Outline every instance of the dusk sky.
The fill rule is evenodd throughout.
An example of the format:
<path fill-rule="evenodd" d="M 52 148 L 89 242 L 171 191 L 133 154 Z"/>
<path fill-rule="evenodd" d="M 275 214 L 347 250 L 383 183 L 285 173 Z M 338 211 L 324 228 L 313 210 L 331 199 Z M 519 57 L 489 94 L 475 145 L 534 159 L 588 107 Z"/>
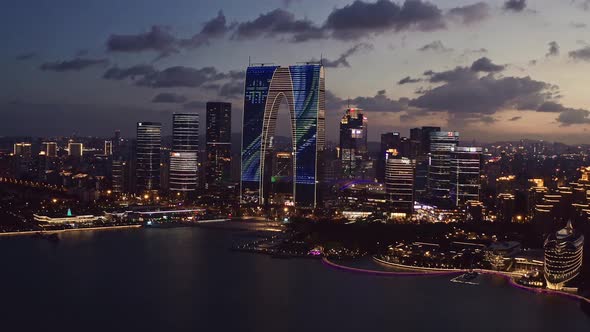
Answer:
<path fill-rule="evenodd" d="M 125 136 L 133 136 L 136 121 L 160 121 L 169 127 L 173 111 L 197 111 L 204 115 L 204 102 L 217 100 L 233 102 L 233 132 L 240 132 L 243 80 L 248 61 L 286 65 L 323 58 L 326 69 L 327 109 L 327 135 L 329 140 L 336 140 L 338 121 L 350 97 L 351 104 L 364 109 L 369 120 L 369 138 L 375 142 L 384 131 L 400 131 L 406 136 L 408 128 L 425 125 L 437 125 L 462 132 L 463 140 L 489 141 L 527 138 L 556 140 L 568 143 L 590 143 L 590 77 L 590 0 L 520 0 L 476 2 L 472 0 L 407 1 L 298 0 L 218 0 L 214 1 L 182 0 L 159 1 L 151 0 L 51 1 L 7 0 L 0 12 L 0 24 L 5 32 L 0 53 L 0 91 L 0 135 L 108 135 L 120 128 Z"/>

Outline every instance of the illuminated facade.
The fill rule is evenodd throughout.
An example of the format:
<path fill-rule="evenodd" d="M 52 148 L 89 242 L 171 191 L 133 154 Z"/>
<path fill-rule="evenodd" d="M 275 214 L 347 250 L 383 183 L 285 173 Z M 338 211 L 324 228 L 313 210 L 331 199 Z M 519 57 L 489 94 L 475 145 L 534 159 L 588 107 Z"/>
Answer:
<path fill-rule="evenodd" d="M 198 162 L 199 140 L 199 115 L 196 113 L 177 113 L 173 115 L 173 141 L 172 152 L 170 153 L 169 186 L 171 191 L 184 193 L 196 191 L 198 182 Z"/>
<path fill-rule="evenodd" d="M 443 132 L 435 131 L 430 133 L 430 151 L 428 167 L 428 187 L 429 195 L 435 205 L 442 207 L 450 203 L 450 167 L 451 151 L 458 145 L 459 137 L 459 132 Z"/>
<path fill-rule="evenodd" d="M 415 166 L 415 161 L 407 158 L 397 158 L 389 155 L 386 160 L 385 186 L 391 210 L 394 214 L 405 217 L 409 217 L 413 213 L 414 201 L 414 188 Z"/>
<path fill-rule="evenodd" d="M 206 184 L 208 189 L 209 188 L 232 181 L 231 180 L 231 103 L 217 102 L 208 102 L 206 105 L 206 138 L 207 160 Z"/>
<path fill-rule="evenodd" d="M 367 134 L 368 126 L 368 122 L 361 109 L 349 108 L 340 121 L 340 158 L 342 162 L 343 173 L 346 178 L 362 178 L 361 174 L 363 161 L 367 159 L 368 149 Z"/>
<path fill-rule="evenodd" d="M 81 143 L 77 143 L 72 142 L 68 143 L 68 154 L 69 156 L 78 157 L 82 157 L 83 155 L 83 144 Z"/>
<path fill-rule="evenodd" d="M 160 188 L 161 136 L 161 124 L 153 122 L 138 122 L 137 125 L 136 163 L 136 187 L 138 192 L 141 193 L 146 191 L 157 190 Z"/>
<path fill-rule="evenodd" d="M 31 143 L 21 142 L 19 143 L 15 143 L 13 147 L 13 154 L 14 156 L 27 157 L 31 157 L 32 155 L 32 147 Z"/>
<path fill-rule="evenodd" d="M 111 141 L 105 141 L 104 144 L 104 155 L 107 156 L 111 156 L 113 153 L 113 142 Z"/>
<path fill-rule="evenodd" d="M 562 289 L 566 283 L 572 280 L 578 276 L 582 267 L 583 255 L 584 236 L 576 234 L 573 229 L 571 222 L 568 222 L 566 227 L 551 235 L 547 238 L 544 244 L 545 258 L 544 276 L 547 284 L 547 288 L 554 289 Z"/>
<path fill-rule="evenodd" d="M 47 157 L 53 158 L 57 157 L 57 143 L 55 142 L 43 142 L 42 145 L 42 151 L 40 152 L 44 152 Z"/>
<path fill-rule="evenodd" d="M 245 87 L 241 158 L 241 203 L 268 204 L 272 163 L 273 143 L 278 109 L 282 101 L 286 101 L 290 112 L 293 161 L 293 196 L 296 205 L 302 207 L 315 207 L 318 202 L 318 167 L 320 156 L 325 144 L 325 94 L 324 69 L 321 64 L 308 64 L 284 67 L 280 66 L 252 66 L 247 69 Z"/>
<path fill-rule="evenodd" d="M 452 149 L 450 156 L 450 197 L 454 206 L 464 206 L 467 201 L 479 201 L 480 197 L 481 182 L 482 148 L 478 147 L 456 147 Z"/>

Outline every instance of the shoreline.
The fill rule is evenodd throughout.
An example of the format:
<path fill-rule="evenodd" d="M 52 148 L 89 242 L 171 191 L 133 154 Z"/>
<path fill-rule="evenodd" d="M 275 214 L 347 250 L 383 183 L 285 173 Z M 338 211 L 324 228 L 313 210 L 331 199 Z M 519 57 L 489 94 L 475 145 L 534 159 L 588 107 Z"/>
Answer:
<path fill-rule="evenodd" d="M 468 272 L 465 270 L 461 270 L 457 269 L 453 270 L 438 270 L 406 272 L 382 271 L 356 268 L 335 263 L 324 257 L 322 261 L 325 265 L 339 270 L 351 272 L 368 274 L 382 276 L 447 276 L 459 274 Z M 472 270 L 484 274 L 492 275 L 501 277 L 507 281 L 509 286 L 522 290 L 538 294 L 562 296 L 571 300 L 576 300 L 590 304 L 590 299 L 580 295 L 559 291 L 552 290 L 541 288 L 533 288 L 518 284 L 513 277 L 507 274 L 488 270 L 475 269 Z M 406 269 L 410 270 L 413 267 L 401 265 Z M 386 264 L 394 266 L 399 265 L 386 262 Z M 373 257 L 373 259 L 379 262 L 380 260 Z"/>
<path fill-rule="evenodd" d="M 122 225 L 120 226 L 112 226 L 96 227 L 74 228 L 70 229 L 48 230 L 24 231 L 4 232 L 0 232 L 0 237 L 5 236 L 19 236 L 34 235 L 39 233 L 50 234 L 56 234 L 70 232 L 88 231 L 107 230 L 126 229 L 139 228 L 143 225 Z"/>

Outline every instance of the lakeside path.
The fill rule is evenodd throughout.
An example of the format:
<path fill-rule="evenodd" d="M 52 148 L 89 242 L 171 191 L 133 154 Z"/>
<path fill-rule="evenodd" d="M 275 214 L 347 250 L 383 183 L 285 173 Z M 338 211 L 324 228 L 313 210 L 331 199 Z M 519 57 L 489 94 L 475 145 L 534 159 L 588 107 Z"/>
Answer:
<path fill-rule="evenodd" d="M 381 276 L 448 276 L 462 274 L 468 271 L 465 270 L 425 270 L 410 272 L 385 271 L 365 269 L 358 268 L 337 264 L 331 261 L 326 258 L 322 258 L 322 262 L 329 267 L 344 271 Z M 565 297 L 574 300 L 584 301 L 590 304 L 590 299 L 580 295 L 553 290 L 527 287 L 517 283 L 514 278 L 510 275 L 498 272 L 487 270 L 474 269 L 474 271 L 484 274 L 499 276 L 505 279 L 511 287 L 539 294 L 554 295 Z M 406 266 L 405 269 L 410 269 L 410 266 Z M 375 260 L 379 262 L 381 260 Z"/>
<path fill-rule="evenodd" d="M 122 225 L 120 226 L 112 226 L 96 227 L 76 228 L 72 229 L 50 230 L 23 231 L 9 232 L 0 232 L 0 236 L 19 236 L 34 235 L 39 233 L 50 234 L 56 234 L 70 232 L 90 231 L 111 230 L 138 228 L 142 227 L 142 225 Z"/>

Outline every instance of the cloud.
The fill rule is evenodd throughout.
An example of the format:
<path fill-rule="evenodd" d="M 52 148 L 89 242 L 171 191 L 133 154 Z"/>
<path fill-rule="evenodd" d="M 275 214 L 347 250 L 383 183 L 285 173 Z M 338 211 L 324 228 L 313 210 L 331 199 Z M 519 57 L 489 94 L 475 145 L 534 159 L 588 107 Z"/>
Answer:
<path fill-rule="evenodd" d="M 556 56 L 560 55 L 559 54 L 560 49 L 558 44 L 556 41 L 552 41 L 548 43 L 549 47 L 549 49 L 547 53 L 546 52 L 546 57 Z"/>
<path fill-rule="evenodd" d="M 442 52 L 450 52 L 454 49 L 448 48 L 446 48 L 443 43 L 439 40 L 436 40 L 419 48 L 418 51 L 422 51 L 423 52 L 427 51 Z"/>
<path fill-rule="evenodd" d="M 515 116 L 509 119 L 507 120 L 509 121 L 513 121 L 511 122 L 516 121 L 523 119 L 522 118 L 522 116 Z"/>
<path fill-rule="evenodd" d="M 348 58 L 361 50 L 366 50 L 374 48 L 371 44 L 365 43 L 361 43 L 355 45 L 344 52 L 338 58 L 334 60 L 324 59 L 322 62 L 325 67 L 329 68 L 346 67 L 350 67 L 348 60 Z"/>
<path fill-rule="evenodd" d="M 379 90 L 375 96 L 371 97 L 356 97 L 349 102 L 357 107 L 358 107 L 370 112 L 399 112 L 407 109 L 408 103 L 408 98 L 402 98 L 398 100 L 390 99 L 386 94 L 386 90 Z"/>
<path fill-rule="evenodd" d="M 185 103 L 183 106 L 184 109 L 192 109 L 190 110 L 199 109 L 204 109 L 206 104 L 205 102 L 199 101 L 190 101 L 192 102 Z"/>
<path fill-rule="evenodd" d="M 221 86 L 219 90 L 219 95 L 225 97 L 238 97 L 242 95 L 243 95 L 244 87 L 244 82 L 241 80 L 234 80 L 236 81 L 231 81 L 226 83 L 222 85 Z"/>
<path fill-rule="evenodd" d="M 503 8 L 508 11 L 521 12 L 526 8 L 527 4 L 526 5 L 526 0 L 506 0 L 504 4 Z"/>
<path fill-rule="evenodd" d="M 100 59 L 78 58 L 74 58 L 76 59 L 57 62 L 59 61 L 43 63 L 39 68 L 42 70 L 47 71 L 65 72 L 66 71 L 79 71 L 90 67 L 97 66 L 102 66 L 108 64 L 109 60 L 107 59 Z"/>
<path fill-rule="evenodd" d="M 170 33 L 168 28 L 156 25 L 153 25 L 149 31 L 143 33 L 133 34 L 112 34 L 108 39 L 106 44 L 108 52 L 125 52 L 134 53 L 148 51 L 154 51 L 159 53 L 161 57 L 169 55 L 174 53 L 178 53 L 177 38 Z"/>
<path fill-rule="evenodd" d="M 586 46 L 586 47 L 576 50 L 568 52 L 569 57 L 575 60 L 588 61 L 590 61 L 590 46 Z"/>
<path fill-rule="evenodd" d="M 222 11 L 219 11 L 217 16 L 205 23 L 201 31 L 190 38 L 179 41 L 180 46 L 190 48 L 195 48 L 200 47 L 204 45 L 208 45 L 212 39 L 217 38 L 221 38 L 225 36 L 229 32 L 232 27 L 227 24 L 226 18 Z"/>
<path fill-rule="evenodd" d="M 490 16 L 490 6 L 483 2 L 479 2 L 471 5 L 462 6 L 453 8 L 448 11 L 448 13 L 451 17 L 459 19 L 462 23 L 467 25 L 480 22 L 486 19 Z"/>
<path fill-rule="evenodd" d="M 398 81 L 398 85 L 402 85 L 406 84 L 417 83 L 422 81 L 422 79 L 412 78 L 409 76 L 407 76 Z"/>
<path fill-rule="evenodd" d="M 120 68 L 116 66 L 109 69 L 104 73 L 103 78 L 107 79 L 116 80 L 121 80 L 129 78 L 134 79 L 139 76 L 143 76 L 155 73 L 156 69 L 150 65 L 141 64 L 130 67 L 126 68 Z"/>
<path fill-rule="evenodd" d="M 293 41 L 299 42 L 322 37 L 324 33 L 321 28 L 315 25 L 312 21 L 305 19 L 296 19 L 294 14 L 284 9 L 279 8 L 263 14 L 251 21 L 242 22 L 238 24 L 234 33 L 234 38 L 239 39 L 252 39 L 262 37 L 273 37 L 279 35 L 291 35 Z"/>
<path fill-rule="evenodd" d="M 505 65 L 499 65 L 493 64 L 491 60 L 490 59 L 486 57 L 482 57 L 472 63 L 470 69 L 475 72 L 489 72 L 487 73 L 497 72 L 501 71 L 505 69 Z"/>
<path fill-rule="evenodd" d="M 198 69 L 182 66 L 173 66 L 165 69 L 161 71 L 157 71 L 147 75 L 136 81 L 136 85 L 157 88 L 182 87 L 198 87 L 210 81 L 214 81 L 223 79 L 227 77 L 227 75 L 218 71 L 215 67 L 205 67 Z"/>
<path fill-rule="evenodd" d="M 563 126 L 567 126 L 581 124 L 590 124 L 590 111 L 583 109 L 574 109 L 568 108 L 561 112 L 558 116 L 556 120 Z"/>
<path fill-rule="evenodd" d="M 577 29 L 582 29 L 587 27 L 588 25 L 586 23 L 580 22 L 572 22 L 571 21 L 570 26 Z"/>
<path fill-rule="evenodd" d="M 184 103 L 188 100 L 185 96 L 173 93 L 161 93 L 157 95 L 152 99 L 153 104 L 154 103 Z"/>
<path fill-rule="evenodd" d="M 15 60 L 20 61 L 30 60 L 31 59 L 37 56 L 37 53 L 35 52 L 29 52 L 25 53 L 19 54 L 15 56 Z"/>
<path fill-rule="evenodd" d="M 435 72 L 431 70 L 425 71 L 423 75 L 428 76 L 428 81 L 432 83 L 450 82 L 459 81 L 466 81 L 473 80 L 477 79 L 477 75 L 472 71 L 468 68 L 459 66 L 454 69 L 441 72 Z"/>
<path fill-rule="evenodd" d="M 341 8 L 337 8 L 332 11 L 327 18 L 323 28 L 331 31 L 334 38 L 346 40 L 357 39 L 390 31 L 416 30 L 423 31 L 429 31 L 446 28 L 446 25 L 441 10 L 433 4 L 419 0 L 406 0 L 401 6 L 389 0 L 379 0 L 375 2 L 366 2 L 359 0 Z"/>

